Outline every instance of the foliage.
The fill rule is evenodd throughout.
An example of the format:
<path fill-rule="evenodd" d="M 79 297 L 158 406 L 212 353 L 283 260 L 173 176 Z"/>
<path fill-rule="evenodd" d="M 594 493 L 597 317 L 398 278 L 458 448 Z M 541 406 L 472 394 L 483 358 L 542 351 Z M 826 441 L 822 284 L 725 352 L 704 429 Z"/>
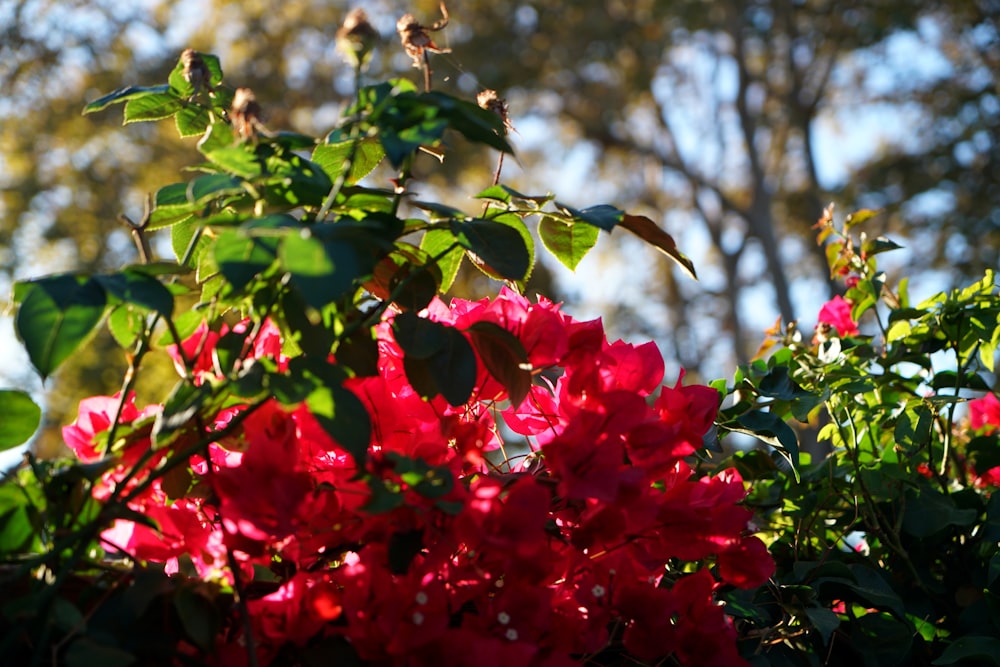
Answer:
<path fill-rule="evenodd" d="M 847 280 L 847 296 L 828 303 L 812 340 L 792 325 L 773 332 L 756 361 L 739 369 L 728 389 L 733 404 L 720 412 L 720 428 L 737 432 L 759 431 L 773 447 L 770 454 L 758 449 L 736 454 L 730 464 L 751 483 L 746 505 L 755 509 L 778 568 L 773 583 L 753 591 L 737 591 L 727 600 L 740 617 L 747 651 L 764 657 L 759 664 L 972 665 L 997 663 L 1000 629 L 998 550 L 1000 419 L 996 392 L 968 402 L 970 417 L 964 420 L 959 409 L 971 392 L 989 391 L 1000 342 L 1000 286 L 993 271 L 965 289 L 939 293 L 918 304 L 910 303 L 905 281 L 893 288 L 878 267 L 879 254 L 897 247 L 890 240 L 857 232 L 872 211 L 850 215 L 838 229 L 829 210 L 817 226 L 834 275 Z M 794 433 L 786 421 L 821 423 L 820 438 L 834 449 L 829 457 L 813 462 L 797 451 Z M 862 334 L 858 327 L 867 325 L 875 335 Z"/>
<path fill-rule="evenodd" d="M 657 346 L 608 342 L 602 321 L 578 322 L 551 300 L 521 295 L 535 265 L 534 231 L 557 261 L 574 269 L 605 232 L 623 226 L 694 274 L 692 263 L 652 219 L 605 205 L 580 208 L 501 184 L 502 156 L 493 183 L 475 193 L 475 214 L 415 193 L 417 159 L 452 169 L 458 141 L 511 155 L 505 104 L 493 94 L 493 107 L 433 89 L 430 54 L 448 51 L 429 37 L 448 17 L 428 28 L 409 15 L 399 29 L 408 54 L 424 75 L 424 90 L 404 79 L 360 85 L 375 33 L 356 12 L 338 35 L 355 68 L 353 100 L 337 127 L 321 136 L 274 130 L 253 90 L 230 87 L 217 57 L 186 50 L 161 85 L 121 88 L 86 105 L 88 114 L 122 103 L 126 123 L 166 120 L 202 157 L 181 180 L 157 187 L 144 217 L 130 225 L 142 261 L 117 270 L 75 271 L 16 283 L 17 331 L 43 379 L 80 354 L 102 323 L 125 355 L 127 369 L 116 394 L 86 398 L 62 436 L 77 460 L 42 461 L 32 457 L 0 486 L 0 654 L 24 664 L 719 664 L 996 664 L 1000 619 L 997 615 L 1000 403 L 991 388 L 1000 336 L 1000 294 L 993 271 L 971 286 L 911 304 L 905 282 L 894 288 L 877 261 L 897 244 L 860 232 L 876 214 L 860 210 L 837 227 L 828 208 L 817 227 L 832 281 L 845 280 L 847 293 L 824 304 L 812 338 L 793 322 L 775 328 L 755 359 L 728 381 L 661 387 L 665 368 Z M 36 430 L 40 411 L 24 391 L 0 391 L 0 447 L 16 446 Z M 504 286 L 494 298 L 440 300 L 465 261 Z M 135 387 L 157 357 L 169 359 L 178 374 L 154 402 L 136 402 Z M 802 451 L 794 423 L 817 426 L 833 452 L 821 461 Z M 754 437 L 760 446 L 725 455 L 717 441 L 735 433 Z M 153 234 L 168 235 L 176 260 L 156 261 L 149 251 Z"/>
<path fill-rule="evenodd" d="M 455 135 L 509 154 L 504 114 L 400 79 L 359 88 L 340 125 L 322 139 L 268 129 L 253 91 L 226 86 L 218 58 L 187 50 L 163 85 L 121 88 L 86 105 L 86 114 L 123 103 L 126 122 L 172 119 L 182 137 L 196 137 L 202 160 L 187 179 L 160 187 L 133 230 L 145 261 L 110 273 L 72 272 L 16 283 L 17 330 L 39 375 L 49 377 L 105 322 L 130 364 L 117 394 L 81 400 L 77 421 L 62 430 L 78 461 L 43 462 L 33 458 L 3 485 L 3 655 L 19 662 L 81 664 L 300 664 L 304 662 L 570 664 L 588 660 L 734 664 L 737 660 L 734 627 L 717 602 L 716 591 L 760 585 L 773 571 L 765 546 L 746 529 L 751 512 L 737 505 L 747 491 L 735 470 L 703 477 L 684 460 L 702 446 L 718 406 L 718 393 L 699 385 L 660 387 L 665 367 L 656 346 L 607 342 L 601 321 L 577 322 L 546 298 L 532 302 L 518 293 L 535 263 L 528 221 L 544 220 L 546 248 L 569 266 L 598 241 L 593 229 L 627 228 L 692 270 L 690 262 L 652 221 L 606 205 L 577 209 L 547 195 L 525 195 L 497 182 L 479 193 L 479 215 L 414 197 L 412 167 L 419 151 L 445 156 Z M 507 286 L 492 301 L 439 300 L 464 258 Z M 133 387 L 148 358 L 166 352 L 181 376 L 156 404 L 136 406 Z M 155 261 L 147 253 L 150 233 L 168 229 L 177 261 Z M 391 188 L 377 188 L 363 179 L 382 160 L 397 171 Z M 11 429 L 11 445 L 30 433 L 30 424 Z"/>
<path fill-rule="evenodd" d="M 607 272 L 607 290 L 579 288 L 565 280 L 554 262 L 538 262 L 531 290 L 606 313 L 613 335 L 656 339 L 669 358 L 700 379 L 720 376 L 752 354 L 760 329 L 778 313 L 779 291 L 763 256 L 773 249 L 790 281 L 809 281 L 794 294 L 827 298 L 822 256 L 812 256 L 808 229 L 827 201 L 885 209 L 888 230 L 910 249 L 916 277 L 960 284 L 996 264 L 1000 177 L 997 172 L 997 11 L 996 2 L 809 1 L 788 2 L 718 0 L 710 13 L 702 2 L 630 3 L 613 0 L 578 0 L 569 6 L 535 0 L 466 0 L 452 8 L 454 28 L 432 36 L 453 53 L 436 58 L 437 89 L 471 99 L 481 82 L 506 94 L 519 129 L 517 162 L 524 172 L 506 174 L 507 183 L 525 192 L 561 173 L 560 195 L 584 205 L 619 196 L 672 232 L 685 248 L 711 247 L 695 256 L 703 283 L 688 282 L 623 234 L 601 244 L 580 273 Z M 164 82 L 183 45 L 223 56 L 229 78 L 250 87 L 267 103 L 268 123 L 315 136 L 331 127 L 340 102 L 353 96 L 352 75 L 334 48 L 333 29 L 353 3 L 345 0 L 286 0 L 278 13 L 266 3 L 203 2 L 196 13 L 164 0 L 141 2 L 35 0 L 0 3 L 0 80 L 6 103 L 0 107 L 0 150 L 4 164 L 0 194 L 0 290 L 17 279 L 57 270 L 112 271 L 135 255 L 118 215 L 140 218 L 144 196 L 173 178 L 190 154 L 170 123 L 135 123 L 122 131 L 114 113 L 80 117 L 78 99 L 93 99 L 124 82 Z M 123 366 L 111 366 L 115 342 L 100 335 L 47 381 L 42 431 L 33 446 L 50 452 L 83 393 L 113 393 Z M 437 16 L 438 0 L 369 0 L 375 26 L 384 37 L 372 53 L 372 71 L 396 72 L 410 66 L 410 58 L 388 44 L 398 15 Z M 485 183 L 493 166 L 485 161 L 450 161 L 420 174 L 430 189 L 470 191 Z M 470 299 L 485 295 L 477 270 L 459 272 L 454 293 Z M 0 369 L 7 382 L 41 391 L 41 384 L 18 364 Z M 140 377 L 138 396 L 152 401 L 171 369 Z M 747 74 L 738 88 L 735 72 Z"/>

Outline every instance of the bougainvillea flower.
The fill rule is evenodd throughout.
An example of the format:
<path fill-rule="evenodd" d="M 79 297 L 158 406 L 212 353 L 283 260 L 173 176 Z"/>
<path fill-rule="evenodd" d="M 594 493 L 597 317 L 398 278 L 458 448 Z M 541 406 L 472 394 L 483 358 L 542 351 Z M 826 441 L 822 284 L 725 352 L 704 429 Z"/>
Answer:
<path fill-rule="evenodd" d="M 856 336 L 860 333 L 856 322 L 851 317 L 851 303 L 838 295 L 831 300 L 825 303 L 821 308 L 818 315 L 818 323 L 826 324 L 834 328 L 840 337 Z"/>
<path fill-rule="evenodd" d="M 77 420 L 62 428 L 63 440 L 82 462 L 89 462 L 101 459 L 106 453 L 98 442 L 96 436 L 108 430 L 118 411 L 120 402 L 120 393 L 113 396 L 96 396 L 84 399 L 80 402 Z M 135 392 L 128 394 L 122 408 L 119 423 L 129 423 L 154 411 L 159 408 L 146 409 L 141 414 L 135 405 Z"/>
<path fill-rule="evenodd" d="M 991 432 L 1000 427 L 1000 399 L 998 399 L 996 394 L 990 393 L 980 398 L 968 401 L 970 427 L 976 431 L 983 429 L 987 432 Z"/>
<path fill-rule="evenodd" d="M 471 338 L 477 324 L 500 341 L 517 338 L 527 356 L 531 386 L 515 406 L 504 384 L 479 362 L 476 388 L 466 405 L 453 406 L 440 396 L 425 398 L 408 382 L 403 354 L 388 320 L 377 328 L 378 374 L 344 382 L 367 411 L 373 429 L 366 458 L 344 451 L 303 404 L 288 407 L 272 399 L 250 406 L 231 402 L 205 418 L 205 431 L 226 429 L 226 436 L 193 455 L 176 477 L 157 479 L 128 503 L 152 523 L 118 521 L 102 535 L 105 545 L 177 573 L 191 563 L 202 578 L 234 584 L 270 572 L 247 604 L 262 665 L 290 647 L 340 635 L 366 664 L 569 667 L 582 655 L 597 655 L 611 642 L 638 660 L 673 660 L 683 665 L 739 665 L 734 630 L 715 594 L 720 584 L 749 588 L 765 582 L 775 567 L 763 542 L 749 534 L 744 482 L 734 469 L 699 478 L 684 459 L 699 449 L 717 414 L 719 396 L 715 389 L 681 382 L 659 389 L 665 366 L 654 344 L 608 343 L 601 320 L 577 323 L 544 298 L 533 302 L 506 288 L 496 300 L 432 302 L 422 314 Z M 81 403 L 80 417 L 64 431 L 67 444 L 85 461 L 106 455 L 95 442 L 111 423 L 120 403 L 116 397 L 95 397 Z M 219 381 L 216 347 L 229 328 L 216 333 L 203 326 L 171 352 L 184 376 L 197 384 Z M 267 357 L 276 373 L 287 372 L 279 329 L 269 321 L 252 331 L 241 321 L 231 331 L 254 336 L 239 364 Z M 155 452 L 133 485 L 195 436 L 193 431 Z M 142 429 L 134 429 L 130 448 L 109 454 L 121 462 L 152 445 Z M 246 664 L 231 640 L 213 654 L 214 665 Z M 160 408 L 137 409 L 131 395 L 122 408 L 121 421 L 129 425 Z M 104 490 L 113 489 L 122 465 L 105 474 Z"/>

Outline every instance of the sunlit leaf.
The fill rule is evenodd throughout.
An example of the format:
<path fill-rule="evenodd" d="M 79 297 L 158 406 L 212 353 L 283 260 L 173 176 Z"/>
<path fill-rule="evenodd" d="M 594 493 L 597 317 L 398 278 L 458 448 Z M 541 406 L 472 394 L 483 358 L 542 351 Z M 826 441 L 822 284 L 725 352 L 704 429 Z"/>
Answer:
<path fill-rule="evenodd" d="M 0 451 L 6 450 L 20 445 L 30 439 L 39 426 L 41 418 L 41 409 L 31 398 L 29 394 L 21 390 L 3 389 L 0 394 Z"/>
<path fill-rule="evenodd" d="M 167 93 L 170 88 L 168 85 L 160 85 L 151 87 L 129 86 L 116 90 L 89 103 L 85 107 L 82 113 L 87 114 L 99 111 L 113 104 L 155 95 Z"/>
<path fill-rule="evenodd" d="M 549 216 L 544 216 L 539 223 L 539 236 L 546 249 L 571 271 L 575 270 L 579 263 L 594 246 L 598 240 L 599 228 L 588 224 L 568 224 Z"/>
<path fill-rule="evenodd" d="M 369 174 L 383 159 L 385 152 L 377 138 L 364 138 L 353 141 L 349 140 L 331 144 L 321 144 L 314 149 L 312 156 L 312 161 L 320 166 L 331 180 L 335 181 L 341 177 L 350 159 L 350 174 L 345 180 L 346 185 L 355 184 Z"/>
<path fill-rule="evenodd" d="M 135 97 L 127 101 L 124 110 L 124 120 L 126 124 L 134 122 L 160 120 L 171 116 L 184 107 L 185 103 L 171 92 L 155 93 L 139 97 Z"/>
<path fill-rule="evenodd" d="M 15 330 L 25 346 L 31 362 L 44 380 L 60 365 L 86 340 L 103 317 L 106 307 L 106 295 L 98 281 L 86 277 L 70 275 L 60 275 L 21 284 L 23 296 L 15 321 Z"/>

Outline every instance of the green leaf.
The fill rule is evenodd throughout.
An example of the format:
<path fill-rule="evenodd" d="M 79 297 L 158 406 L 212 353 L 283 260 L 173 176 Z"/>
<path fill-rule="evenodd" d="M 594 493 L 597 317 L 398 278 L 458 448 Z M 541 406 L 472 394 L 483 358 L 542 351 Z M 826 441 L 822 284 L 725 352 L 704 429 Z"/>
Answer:
<path fill-rule="evenodd" d="M 235 290 L 242 290 L 258 275 L 268 269 L 274 262 L 277 256 L 277 239 L 263 237 L 247 236 L 239 231 L 227 229 L 221 232 L 215 241 L 214 257 L 221 273 Z"/>
<path fill-rule="evenodd" d="M 202 407 L 212 396 L 213 389 L 210 384 L 195 385 L 186 380 L 181 380 L 174 387 L 165 401 L 163 408 L 156 416 L 152 432 L 152 439 L 156 446 L 162 446 L 170 442 L 175 434 L 189 428 L 193 428 L 195 424 L 194 418 L 199 412 Z"/>
<path fill-rule="evenodd" d="M 463 334 L 452 327 L 420 317 L 410 310 L 396 316 L 393 321 L 393 333 L 404 354 L 404 370 L 411 385 L 422 397 L 431 398 L 441 393 L 451 405 L 458 406 L 467 402 L 475 386 L 477 373 L 476 353 Z"/>
<path fill-rule="evenodd" d="M 898 417 L 894 430 L 894 436 L 897 444 L 901 445 L 913 451 L 928 443 L 933 423 L 933 413 L 923 404 L 912 408 L 908 406 Z"/>
<path fill-rule="evenodd" d="M 494 323 L 486 321 L 480 321 L 471 325 L 467 331 L 473 346 L 488 371 L 507 391 L 512 407 L 518 408 L 529 392 L 532 382 L 531 369 L 527 354 L 520 340 L 510 332 Z"/>
<path fill-rule="evenodd" d="M 306 400 L 307 405 L 318 422 L 336 443 L 352 455 L 359 470 L 365 464 L 371 433 L 371 422 L 364 404 L 350 391 L 335 382 L 328 382 L 311 392 Z"/>
<path fill-rule="evenodd" d="M 15 321 L 15 329 L 27 351 L 31 362 L 44 380 L 60 365 L 84 342 L 103 317 L 107 302 L 105 292 L 96 280 L 72 275 L 60 275 L 19 284 L 18 290 L 23 296 Z"/>
<path fill-rule="evenodd" d="M 504 137 L 505 133 L 503 119 L 493 111 L 481 108 L 477 104 L 442 93 L 434 91 L 420 95 L 420 102 L 432 104 L 439 109 L 439 114 L 448 120 L 448 125 L 459 132 L 468 140 L 472 142 L 485 144 L 499 151 L 513 154 L 513 149 Z"/>
<path fill-rule="evenodd" d="M 356 280 L 371 273 L 371 267 L 363 261 L 363 256 L 354 244 L 336 237 L 325 240 L 309 234 L 307 229 L 300 234 L 289 234 L 283 241 L 278 252 L 283 269 L 290 274 L 292 283 L 309 306 L 319 309 L 339 299 L 353 289 Z"/>
<path fill-rule="evenodd" d="M 269 156 L 265 161 L 266 172 L 270 177 L 267 181 L 266 195 L 269 201 L 282 205 L 301 206 L 318 206 L 323 203 L 333 186 L 332 181 L 318 165 L 293 153 Z"/>
<path fill-rule="evenodd" d="M 66 650 L 64 659 L 66 667 L 91 667 L 98 664 L 104 667 L 129 667 L 136 663 L 136 657 L 132 654 L 121 648 L 100 643 L 86 636 L 81 636 L 74 640 Z"/>
<path fill-rule="evenodd" d="M 483 219 L 475 219 L 465 222 L 455 220 L 451 222 L 452 231 L 459 243 L 472 255 L 500 276 L 508 280 L 519 281 L 525 279 L 531 267 L 532 259 L 524 240 L 518 230 L 501 223 Z"/>
<path fill-rule="evenodd" d="M 220 614 L 211 600 L 205 595 L 195 590 L 193 585 L 183 585 L 178 587 L 173 596 L 173 606 L 188 638 L 197 646 L 204 651 L 210 651 L 215 647 L 216 637 L 221 627 L 221 621 Z"/>
<path fill-rule="evenodd" d="M 883 211 L 880 210 L 862 209 L 849 214 L 848 214 L 844 221 L 844 230 L 846 231 L 853 227 L 862 223 L 878 215 Z"/>
<path fill-rule="evenodd" d="M 399 314 L 393 320 L 392 326 L 394 337 L 407 357 L 419 359 L 427 359 L 440 350 L 447 344 L 446 325 L 421 317 L 411 310 Z"/>
<path fill-rule="evenodd" d="M 205 315 L 204 311 L 198 310 L 190 310 L 179 315 L 174 320 L 175 328 L 181 341 L 174 340 L 172 332 L 168 330 L 164 332 L 157 342 L 158 346 L 175 345 L 179 344 L 184 340 L 191 336 L 205 321 Z"/>
<path fill-rule="evenodd" d="M 302 296 L 296 290 L 286 290 L 280 300 L 280 311 L 283 315 L 285 323 L 291 335 L 290 339 L 304 354 L 326 359 L 329 354 L 335 340 L 335 334 L 320 321 L 314 321 L 310 319 L 308 309 Z M 296 404 L 305 399 L 306 393 L 293 400 L 280 399 L 288 405 Z M 292 390 L 288 391 L 290 395 L 296 393 Z"/>
<path fill-rule="evenodd" d="M 981 375 L 972 372 L 964 373 L 961 377 L 954 371 L 938 371 L 932 380 L 931 385 L 934 390 L 962 388 L 980 391 L 990 391 L 991 387 Z"/>
<path fill-rule="evenodd" d="M 850 578 L 828 577 L 819 577 L 813 583 L 814 588 L 834 587 L 840 590 L 834 592 L 828 591 L 823 594 L 831 597 L 850 596 L 842 599 L 848 599 L 859 602 L 867 606 L 890 611 L 901 619 L 905 617 L 905 608 L 901 599 L 878 571 L 866 565 L 855 564 L 848 566 L 850 573 Z"/>
<path fill-rule="evenodd" d="M 364 284 L 373 295 L 382 300 L 391 299 L 400 309 L 418 311 L 426 308 L 437 294 L 441 283 L 441 272 L 439 266 L 423 251 L 408 244 L 399 243 L 396 249 L 383 258 L 374 268 L 372 279 Z"/>
<path fill-rule="evenodd" d="M 212 114 L 208 108 L 198 104 L 189 103 L 174 114 L 175 123 L 180 137 L 184 138 L 187 137 L 201 135 L 207 130 L 212 121 Z"/>
<path fill-rule="evenodd" d="M 397 130 L 390 126 L 383 127 L 379 137 L 382 146 L 387 157 L 394 168 L 399 169 L 404 161 L 422 146 L 432 147 L 439 144 L 448 123 L 441 119 L 427 119 Z"/>
<path fill-rule="evenodd" d="M 624 212 L 610 205 L 598 205 L 582 209 L 576 209 L 555 201 L 555 206 L 560 210 L 576 219 L 604 230 L 610 232 L 621 222 L 624 216 Z"/>
<path fill-rule="evenodd" d="M 29 394 L 21 390 L 3 389 L 0 394 L 0 451 L 6 450 L 20 445 L 30 439 L 39 426 L 41 418 L 41 409 L 31 398 Z"/>
<path fill-rule="evenodd" d="M 867 257 L 871 257 L 877 254 L 899 249 L 903 247 L 896 243 L 885 237 L 879 237 L 874 239 L 869 239 L 863 242 L 861 250 Z"/>
<path fill-rule="evenodd" d="M 174 305 L 173 295 L 159 280 L 136 269 L 126 269 L 121 272 L 109 275 L 100 275 L 93 277 L 104 289 L 107 294 L 115 300 L 140 307 L 146 310 L 157 313 L 168 319 L 172 317 Z"/>
<path fill-rule="evenodd" d="M 840 626 L 840 619 L 834 612 L 828 609 L 813 607 L 806 607 L 806 614 L 814 628 L 819 632 L 825 647 L 829 642 L 832 633 Z"/>
<path fill-rule="evenodd" d="M 924 486 L 919 493 L 911 490 L 906 493 L 906 504 L 902 524 L 903 531 L 918 538 L 928 538 L 950 526 L 967 527 L 975 523 L 977 515 L 975 508 L 959 509 L 952 497 L 934 490 L 928 486 Z"/>
<path fill-rule="evenodd" d="M 799 454 L 798 441 L 794 431 L 779 417 L 769 412 L 758 410 L 753 410 L 740 416 L 737 420 L 742 429 L 732 429 L 752 435 L 782 451 L 797 471 Z"/>
<path fill-rule="evenodd" d="M 440 288 L 441 293 L 448 291 L 455 281 L 465 253 L 461 245 L 456 244 L 455 235 L 448 229 L 435 228 L 427 230 L 421 240 L 420 248 L 433 258 L 441 255 L 437 261 L 442 276 Z"/>
<path fill-rule="evenodd" d="M 211 245 L 212 239 L 199 233 L 201 228 L 200 222 L 193 217 L 171 226 L 171 246 L 179 263 L 188 252 L 190 246 L 196 235 L 198 235 L 197 245 L 191 251 L 189 264 L 196 266 L 200 251 Z"/>
<path fill-rule="evenodd" d="M 477 194 L 475 197 L 479 199 L 486 199 L 500 202 L 506 204 L 510 203 L 512 197 L 508 189 L 500 185 L 493 185 Z"/>
<path fill-rule="evenodd" d="M 521 217 L 512 213 L 503 213 L 497 214 L 498 209 L 493 208 L 487 211 L 488 220 L 505 225 L 516 231 L 521 237 L 527 252 L 528 262 L 528 268 L 523 277 L 517 280 L 519 291 L 524 292 L 524 285 L 530 278 L 535 265 L 535 241 Z M 503 279 L 503 275 L 490 275 L 496 279 Z"/>
<path fill-rule="evenodd" d="M 409 202 L 411 206 L 415 207 L 433 214 L 429 216 L 432 221 L 453 219 L 464 220 L 467 216 L 462 210 L 442 203 L 430 201 L 413 200 Z"/>
<path fill-rule="evenodd" d="M 34 513 L 35 509 L 24 490 L 12 484 L 6 484 L 0 487 L 0 553 L 16 553 L 29 546 L 36 533 L 29 513 Z"/>
<path fill-rule="evenodd" d="M 334 183 L 341 176 L 350 158 L 350 175 L 345 180 L 345 185 L 353 185 L 369 174 L 381 161 L 385 155 L 385 151 L 376 137 L 367 137 L 354 141 L 349 140 L 331 144 L 322 144 L 316 147 L 312 155 L 312 161 L 318 165 Z"/>
<path fill-rule="evenodd" d="M 550 194 L 540 195 L 526 195 L 506 185 L 500 185 L 499 187 L 501 188 L 513 198 L 528 202 L 537 208 L 545 204 L 554 199 L 554 195 Z"/>
<path fill-rule="evenodd" d="M 218 120 L 211 125 L 203 138 L 198 142 L 198 148 L 209 161 L 234 175 L 247 179 L 255 178 L 263 174 L 263 165 L 253 146 L 239 143 L 230 125 L 224 121 Z"/>
<path fill-rule="evenodd" d="M 207 174 L 196 178 L 187 185 L 186 196 L 189 203 L 198 205 L 199 209 L 208 202 L 232 195 L 241 195 L 246 193 L 242 180 L 226 174 Z"/>
<path fill-rule="evenodd" d="M 279 147 L 285 151 L 297 151 L 304 150 L 315 147 L 318 141 L 314 136 L 283 130 L 264 135 L 259 138 L 260 143 L 274 145 Z"/>
<path fill-rule="evenodd" d="M 167 93 L 170 88 L 167 84 L 150 87 L 130 86 L 121 88 L 101 97 L 86 105 L 82 114 L 87 114 L 102 110 L 110 105 L 153 95 Z"/>
<path fill-rule="evenodd" d="M 111 311 L 107 321 L 109 330 L 117 343 L 124 348 L 132 348 L 146 327 L 146 311 L 128 304 L 120 304 Z"/>
<path fill-rule="evenodd" d="M 804 390 L 790 378 L 788 370 L 785 366 L 775 366 L 758 383 L 757 389 L 761 395 L 782 400 L 792 400 L 806 396 L 811 396 L 809 392 Z"/>
<path fill-rule="evenodd" d="M 185 102 L 170 92 L 156 93 L 130 99 L 126 103 L 124 111 L 124 124 L 143 121 L 154 121 L 169 117 L 173 115 L 184 107 Z"/>
<path fill-rule="evenodd" d="M 579 263 L 596 244 L 599 234 L 599 228 L 588 224 L 567 224 L 550 216 L 544 216 L 539 223 L 539 236 L 546 249 L 571 271 L 575 271 Z"/>
<path fill-rule="evenodd" d="M 1000 665 L 1000 638 L 987 636 L 963 636 L 948 645 L 939 658 L 935 660 L 930 664 L 939 665 L 968 664 L 965 662 L 970 659 L 975 659 L 975 664 L 985 664 Z"/>
<path fill-rule="evenodd" d="M 189 201 L 187 195 L 188 183 L 183 182 L 168 185 L 157 191 L 154 197 L 154 207 L 151 212 L 147 230 L 152 231 L 177 223 L 191 217 L 193 212 L 198 210 L 199 206 Z"/>
<path fill-rule="evenodd" d="M 390 488 L 391 483 L 378 477 L 370 476 L 366 481 L 370 489 L 371 493 L 363 508 L 366 513 L 373 514 L 378 514 L 385 513 L 403 505 L 404 501 L 404 497 L 397 485 L 391 485 L 395 488 Z"/>

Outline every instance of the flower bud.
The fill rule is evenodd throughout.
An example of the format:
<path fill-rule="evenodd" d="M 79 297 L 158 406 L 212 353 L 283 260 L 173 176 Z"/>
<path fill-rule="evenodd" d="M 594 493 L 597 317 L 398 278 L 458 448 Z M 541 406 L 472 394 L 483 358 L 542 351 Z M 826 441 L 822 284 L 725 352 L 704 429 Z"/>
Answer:
<path fill-rule="evenodd" d="M 496 113 L 502 120 L 505 134 L 513 130 L 513 126 L 509 118 L 508 106 L 505 99 L 498 97 L 496 91 L 491 89 L 486 89 L 477 94 L 477 102 L 480 107 L 486 110 Z"/>
<path fill-rule="evenodd" d="M 370 56 L 379 34 L 369 22 L 366 12 L 360 8 L 355 8 L 348 13 L 342 25 L 336 33 L 336 39 L 337 47 L 350 63 L 357 67 L 365 65 Z"/>
<path fill-rule="evenodd" d="M 199 53 L 192 49 L 188 48 L 183 51 L 180 57 L 180 61 L 183 67 L 183 76 L 186 81 L 190 83 L 193 89 L 193 94 L 196 95 L 200 93 L 202 89 L 212 90 L 210 83 L 210 73 L 204 61 L 201 57 Z"/>
<path fill-rule="evenodd" d="M 234 129 L 243 140 L 255 138 L 257 132 L 262 126 L 261 116 L 262 111 L 252 90 L 248 88 L 238 88 L 234 95 L 230 114 Z"/>

